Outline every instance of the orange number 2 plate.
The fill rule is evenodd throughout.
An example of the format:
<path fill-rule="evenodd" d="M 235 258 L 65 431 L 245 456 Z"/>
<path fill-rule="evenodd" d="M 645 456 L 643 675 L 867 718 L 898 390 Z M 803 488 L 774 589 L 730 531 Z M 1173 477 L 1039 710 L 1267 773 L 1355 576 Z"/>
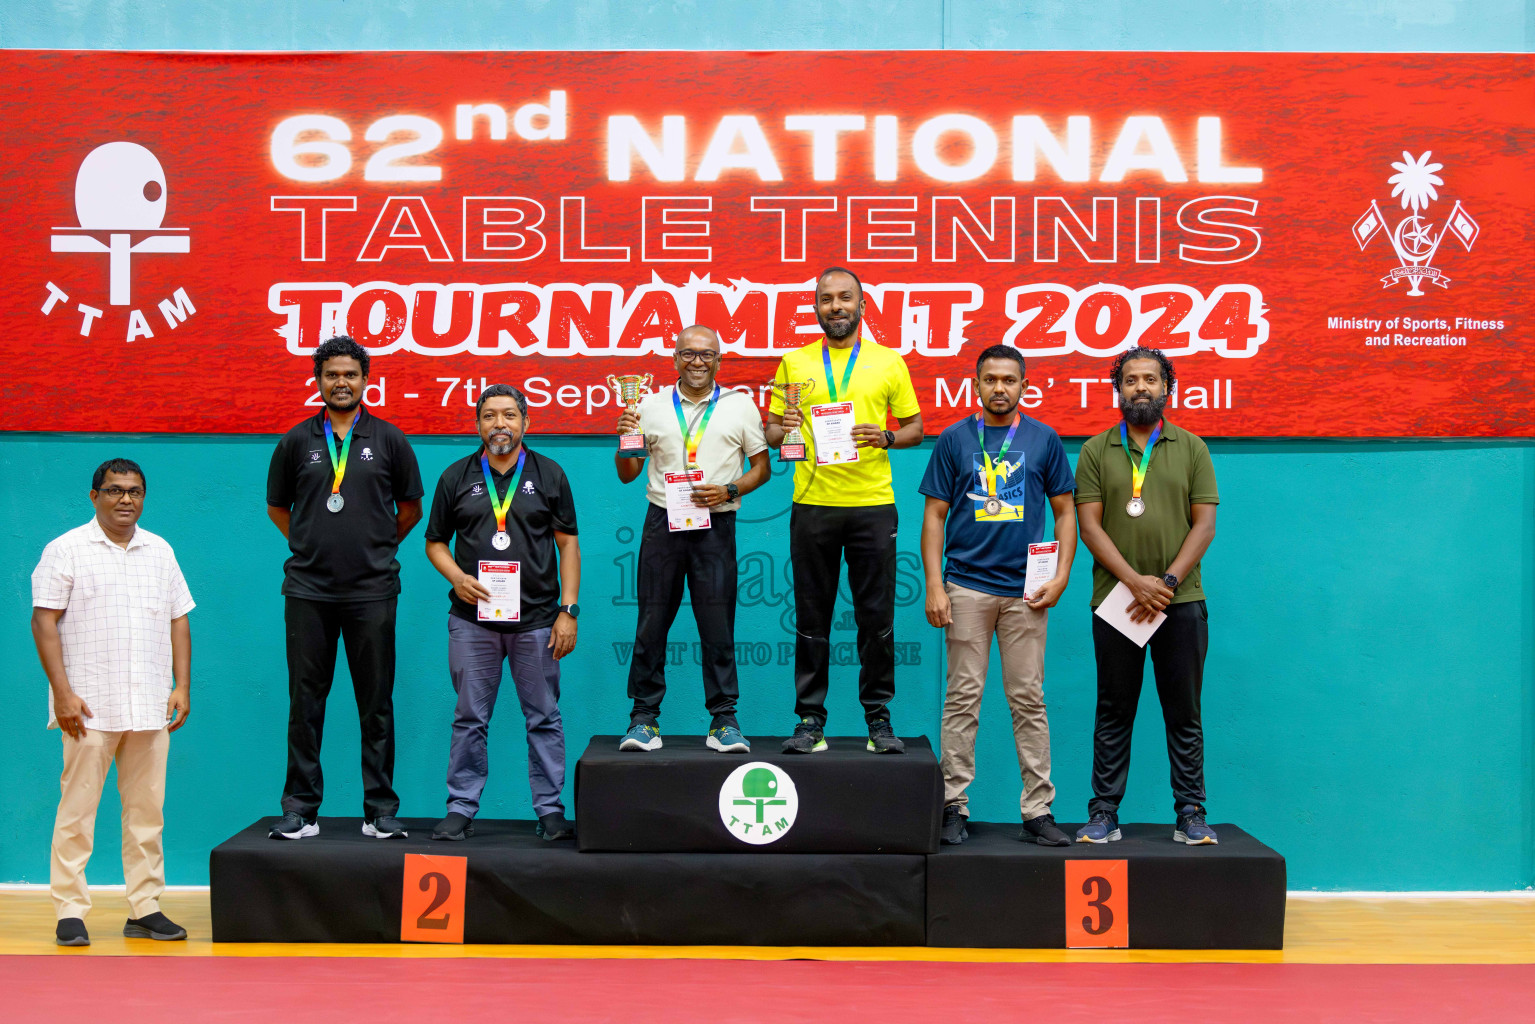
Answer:
<path fill-rule="evenodd" d="M 401 941 L 464 943 L 464 916 L 467 857 L 407 854 L 404 859 L 401 928 L 400 933 Z"/>

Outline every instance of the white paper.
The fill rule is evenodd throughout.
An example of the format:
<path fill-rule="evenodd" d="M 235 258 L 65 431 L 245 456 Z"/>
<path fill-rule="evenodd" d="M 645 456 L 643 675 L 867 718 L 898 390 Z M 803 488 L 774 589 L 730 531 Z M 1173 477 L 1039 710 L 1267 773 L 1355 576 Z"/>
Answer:
<path fill-rule="evenodd" d="M 490 599 L 480 599 L 478 603 L 478 620 L 493 622 L 516 622 L 520 620 L 520 563 L 515 561 L 495 561 L 481 560 L 478 564 L 478 581 L 490 594 Z"/>
<path fill-rule="evenodd" d="M 694 503 L 692 493 L 694 484 L 703 482 L 703 471 L 699 469 L 685 472 L 668 472 L 664 474 L 669 532 L 712 528 L 709 510 Z"/>
<path fill-rule="evenodd" d="M 810 422 L 816 450 L 817 465 L 842 465 L 859 461 L 859 453 L 851 433 L 856 421 L 852 401 L 810 406 Z"/>
<path fill-rule="evenodd" d="M 1133 622 L 1126 608 L 1134 602 L 1134 596 L 1123 582 L 1119 582 L 1094 612 L 1097 615 L 1139 646 L 1143 648 L 1167 617 L 1165 613 L 1157 612 L 1149 621 Z"/>
<path fill-rule="evenodd" d="M 1059 542 L 1052 542 L 1033 543 L 1029 545 L 1024 594 L 1025 600 L 1033 600 L 1039 588 L 1054 579 L 1057 570 Z"/>

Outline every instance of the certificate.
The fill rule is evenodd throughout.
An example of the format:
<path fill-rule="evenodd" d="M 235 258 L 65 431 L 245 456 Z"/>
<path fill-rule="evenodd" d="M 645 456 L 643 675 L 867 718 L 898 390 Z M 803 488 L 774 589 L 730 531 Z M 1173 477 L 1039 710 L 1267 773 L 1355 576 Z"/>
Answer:
<path fill-rule="evenodd" d="M 692 494 L 694 485 L 703 482 L 703 471 L 699 469 L 685 472 L 665 472 L 664 477 L 669 532 L 712 528 L 709 510 L 694 503 Z"/>
<path fill-rule="evenodd" d="M 1040 543 L 1030 543 L 1028 551 L 1024 596 L 1025 600 L 1033 600 L 1039 589 L 1054 578 L 1057 569 L 1059 542 L 1053 541 Z"/>
<path fill-rule="evenodd" d="M 817 465 L 837 465 L 859 462 L 859 453 L 851 433 L 855 420 L 853 405 L 850 401 L 810 406 L 810 424 L 815 444 Z"/>
<path fill-rule="evenodd" d="M 1148 621 L 1131 621 L 1127 607 L 1135 601 L 1130 591 L 1123 582 L 1119 582 L 1111 592 L 1095 610 L 1095 614 L 1139 646 L 1143 648 L 1167 617 L 1165 612 L 1158 612 Z"/>
<path fill-rule="evenodd" d="M 489 597 L 478 600 L 478 620 L 482 622 L 520 622 L 520 563 L 515 561 L 498 561 L 480 560 L 478 564 L 478 581 L 489 593 Z"/>

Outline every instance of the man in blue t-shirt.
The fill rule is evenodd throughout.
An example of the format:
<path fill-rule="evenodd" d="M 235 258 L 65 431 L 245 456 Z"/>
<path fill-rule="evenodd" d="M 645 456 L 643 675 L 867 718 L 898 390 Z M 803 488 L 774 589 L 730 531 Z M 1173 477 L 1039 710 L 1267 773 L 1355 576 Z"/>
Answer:
<path fill-rule="evenodd" d="M 947 629 L 948 680 L 941 735 L 945 797 L 941 841 L 952 846 L 966 840 L 967 788 L 974 777 L 974 747 L 993 634 L 997 637 L 1024 787 L 1020 802 L 1024 830 L 1019 839 L 1061 847 L 1071 842 L 1049 813 L 1055 791 L 1050 779 L 1049 737 L 1042 683 L 1048 609 L 1057 603 L 1067 584 L 1076 545 L 1075 480 L 1057 432 L 1018 408 L 1027 383 L 1023 355 L 1010 346 L 996 345 L 980 353 L 974 384 L 981 411 L 954 424 L 941 433 L 919 489 L 927 498 L 920 543 L 927 584 L 926 615 L 933 626 Z M 1054 545 L 1041 545 L 1047 497 L 1055 517 Z"/>

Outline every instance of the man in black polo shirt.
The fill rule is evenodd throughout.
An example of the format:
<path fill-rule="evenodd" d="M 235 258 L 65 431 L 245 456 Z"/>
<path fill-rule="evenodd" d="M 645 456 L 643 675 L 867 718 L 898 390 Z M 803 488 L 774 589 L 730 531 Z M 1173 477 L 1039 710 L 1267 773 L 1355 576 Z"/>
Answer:
<path fill-rule="evenodd" d="M 518 388 L 500 384 L 484 389 L 475 409 L 481 445 L 470 455 L 451 464 L 439 478 L 426 531 L 426 554 L 434 566 L 450 583 L 449 667 L 457 698 L 450 748 L 447 814 L 431 833 L 434 840 L 461 840 L 470 837 L 488 772 L 488 728 L 507 661 L 526 721 L 530 784 L 539 835 L 548 840 L 575 838 L 560 799 L 565 777 L 565 743 L 559 706 L 560 660 L 576 646 L 580 558 L 574 502 L 568 480 L 558 463 L 526 448 L 527 402 Z"/>
<path fill-rule="evenodd" d="M 393 688 L 395 665 L 395 620 L 399 581 L 398 544 L 421 518 L 422 484 L 414 452 L 400 429 L 372 415 L 361 403 L 369 372 L 369 353 L 348 337 L 334 337 L 317 348 L 313 357 L 315 376 L 325 408 L 284 435 L 273 452 L 267 487 L 268 515 L 290 543 L 283 586 L 290 695 L 287 772 L 282 803 L 284 814 L 270 829 L 271 838 L 298 839 L 318 834 L 317 815 L 324 793 L 320 757 L 326 700 L 333 681 L 338 637 L 344 641 L 359 711 L 364 792 L 364 835 L 377 838 L 404 836 L 392 781 L 394 754 Z"/>

